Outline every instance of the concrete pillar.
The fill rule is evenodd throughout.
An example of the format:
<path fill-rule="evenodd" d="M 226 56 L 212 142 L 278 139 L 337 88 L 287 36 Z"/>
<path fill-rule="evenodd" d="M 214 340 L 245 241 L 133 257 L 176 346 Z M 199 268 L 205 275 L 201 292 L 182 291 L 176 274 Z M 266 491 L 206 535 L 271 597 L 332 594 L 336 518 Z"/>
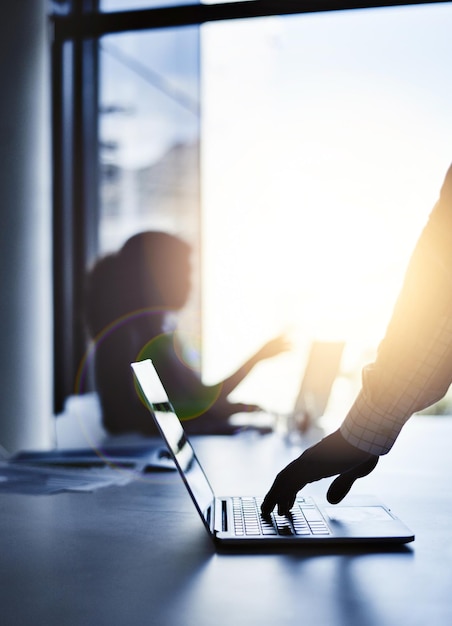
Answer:
<path fill-rule="evenodd" d="M 9 452 L 30 448 L 46 448 L 52 444 L 52 368 L 51 239 L 50 149 L 49 40 L 46 0 L 15 0 L 2 3 L 0 9 L 0 295 L 0 445 Z"/>

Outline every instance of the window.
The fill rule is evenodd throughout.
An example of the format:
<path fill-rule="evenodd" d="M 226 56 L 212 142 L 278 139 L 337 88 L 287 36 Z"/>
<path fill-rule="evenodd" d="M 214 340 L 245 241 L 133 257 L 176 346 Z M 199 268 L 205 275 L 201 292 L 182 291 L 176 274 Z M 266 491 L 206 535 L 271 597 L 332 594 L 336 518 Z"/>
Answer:
<path fill-rule="evenodd" d="M 130 234 L 144 228 L 164 228 L 186 237 L 196 250 L 195 287 L 187 328 L 202 356 L 202 375 L 211 382 L 225 376 L 272 334 L 289 329 L 295 344 L 293 352 L 261 365 L 236 392 L 237 399 L 261 403 L 282 412 L 290 408 L 311 339 L 341 339 L 347 342 L 343 376 L 336 389 L 336 406 L 340 411 L 355 393 L 361 366 L 372 354 L 384 330 L 411 248 L 434 202 L 450 159 L 452 120 L 448 109 L 452 88 L 450 28 L 452 21 L 452 3 L 330 12 L 342 3 L 316 4 L 315 14 L 302 2 L 280 1 L 277 16 L 261 1 L 187 7 L 181 2 L 124 2 L 104 0 L 99 4 L 76 3 L 71 15 L 55 16 L 54 75 L 56 257 L 56 369 L 56 407 L 73 389 L 73 381 L 86 347 L 80 309 L 83 272 L 93 257 L 118 247 Z"/>
<path fill-rule="evenodd" d="M 196 25 L 183 28 L 158 30 L 141 33 L 123 34 L 104 37 L 100 43 L 100 103 L 99 128 L 100 192 L 98 232 L 98 251 L 99 255 L 118 250 L 131 235 L 144 230 L 165 231 L 180 237 L 189 243 L 193 252 L 191 260 L 193 276 L 191 297 L 179 319 L 180 328 L 192 337 L 200 337 L 201 330 L 200 301 L 200 174 L 199 169 L 200 119 L 199 66 L 199 29 Z M 193 367 L 199 367 L 199 342 L 190 351 Z"/>
<path fill-rule="evenodd" d="M 209 261 L 203 267 L 203 366 L 209 380 L 219 380 L 271 336 L 287 329 L 295 347 L 290 353 L 262 363 L 236 390 L 237 399 L 259 402 L 278 411 L 291 411 L 311 340 L 345 340 L 343 376 L 336 382 L 336 412 L 342 418 L 359 388 L 362 366 L 370 360 L 385 330 L 412 248 L 434 204 L 451 159 L 452 117 L 448 106 L 452 95 L 452 73 L 450 69 L 452 8 L 450 4 L 271 17 L 206 24 L 201 29 L 202 69 L 202 194 L 203 258 Z"/>

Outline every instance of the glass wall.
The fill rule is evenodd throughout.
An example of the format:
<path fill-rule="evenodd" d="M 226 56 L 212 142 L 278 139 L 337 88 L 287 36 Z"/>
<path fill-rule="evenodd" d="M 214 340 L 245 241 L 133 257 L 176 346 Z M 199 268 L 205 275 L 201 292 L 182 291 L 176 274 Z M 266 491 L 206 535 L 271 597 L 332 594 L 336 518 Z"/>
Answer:
<path fill-rule="evenodd" d="M 94 222 L 99 255 L 118 249 L 130 235 L 145 229 L 167 230 L 188 240 L 194 250 L 192 298 L 181 321 L 193 358 L 208 383 L 226 377 L 266 340 L 285 331 L 293 343 L 293 351 L 258 365 L 233 396 L 278 411 L 289 411 L 296 396 L 310 344 L 316 340 L 346 342 L 341 374 L 333 390 L 332 411 L 342 415 L 359 387 L 361 366 L 373 356 L 385 329 L 412 248 L 433 205 L 451 158 L 452 119 L 449 105 L 452 93 L 451 47 L 452 3 L 447 3 L 215 21 L 215 6 L 208 15 L 200 3 L 192 12 L 177 14 L 177 6 L 190 2 L 101 0 L 94 32 L 99 35 L 99 190 L 99 214 L 79 227 L 90 235 Z M 162 7 L 169 24 L 213 19 L 199 26 L 152 28 L 152 12 L 144 14 L 146 25 L 128 20 L 126 28 L 144 29 L 125 32 L 109 12 L 143 9 Z M 81 275 L 87 255 L 75 241 L 73 269 Z M 87 116 L 76 101 L 75 113 L 82 111 L 70 137 L 77 138 Z M 73 176 L 73 190 L 87 186 L 76 167 Z M 62 19 L 62 42 L 75 37 Z M 61 337 L 67 336 L 72 316 L 61 323 Z M 77 201 L 64 209 L 74 216 Z"/>
<path fill-rule="evenodd" d="M 273 334 L 288 331 L 295 350 L 258 366 L 236 392 L 237 399 L 253 400 L 278 410 L 290 410 L 295 397 L 311 340 L 346 341 L 342 374 L 332 395 L 341 417 L 357 391 L 362 365 L 371 358 L 384 331 L 413 245 L 434 203 L 452 156 L 452 67 L 449 61 L 452 54 L 452 8 L 450 4 L 265 18 L 204 25 L 202 29 L 202 139 L 204 371 L 209 381 L 223 377 Z"/>

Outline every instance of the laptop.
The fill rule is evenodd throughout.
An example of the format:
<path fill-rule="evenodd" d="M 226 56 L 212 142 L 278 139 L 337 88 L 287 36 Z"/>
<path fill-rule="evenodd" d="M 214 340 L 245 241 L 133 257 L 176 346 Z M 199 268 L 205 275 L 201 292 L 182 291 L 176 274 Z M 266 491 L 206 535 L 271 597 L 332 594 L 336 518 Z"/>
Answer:
<path fill-rule="evenodd" d="M 289 516 L 279 516 L 274 512 L 268 517 L 263 517 L 260 512 L 261 496 L 217 496 L 170 402 L 151 360 L 147 359 L 131 364 L 141 395 L 158 427 L 199 515 L 209 535 L 217 546 L 225 546 L 303 545 L 336 543 L 406 543 L 414 540 L 414 534 L 383 504 L 373 497 L 365 496 L 348 497 L 343 503 L 336 505 L 318 503 L 311 497 L 299 496 Z"/>
<path fill-rule="evenodd" d="M 309 416 L 310 422 L 314 423 L 323 416 L 327 407 L 332 388 L 339 371 L 345 344 L 345 342 L 321 341 L 316 340 L 311 343 L 308 357 L 293 411 L 295 417 L 302 415 Z"/>

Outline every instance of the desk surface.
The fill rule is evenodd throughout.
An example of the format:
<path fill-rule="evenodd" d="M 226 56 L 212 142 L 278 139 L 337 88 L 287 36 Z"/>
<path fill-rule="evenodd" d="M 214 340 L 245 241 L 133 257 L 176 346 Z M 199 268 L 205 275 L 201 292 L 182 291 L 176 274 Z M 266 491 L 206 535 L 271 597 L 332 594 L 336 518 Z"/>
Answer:
<path fill-rule="evenodd" d="M 0 495 L 0 623 L 4 626 L 16 624 L 104 626 L 131 625 L 185 626 L 298 625 L 306 621 L 323 626 L 426 626 L 449 626 L 452 622 L 452 495 L 450 487 L 452 474 L 452 418 L 414 418 L 402 433 L 392 452 L 381 460 L 375 472 L 357 485 L 355 492 L 378 494 L 416 533 L 416 542 L 400 549 L 377 551 L 363 547 L 302 549 L 266 554 L 217 554 L 175 472 L 152 474 L 122 487 L 111 487 L 88 494 L 62 494 L 50 496 Z M 296 448 L 284 445 L 275 435 L 260 437 L 247 435 L 236 438 L 200 438 L 193 440 L 201 459 L 211 473 L 215 488 L 222 493 L 264 493 L 271 482 L 275 472 L 298 453 Z M 305 491 L 325 493 L 324 480 Z"/>

